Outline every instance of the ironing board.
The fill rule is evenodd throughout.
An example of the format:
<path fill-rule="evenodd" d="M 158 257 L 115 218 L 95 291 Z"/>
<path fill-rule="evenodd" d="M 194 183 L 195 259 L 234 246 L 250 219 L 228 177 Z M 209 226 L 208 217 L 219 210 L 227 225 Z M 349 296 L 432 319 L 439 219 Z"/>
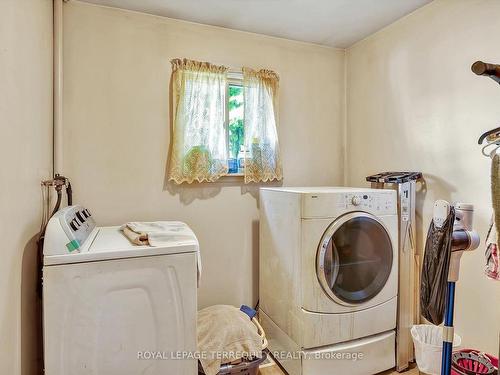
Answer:
<path fill-rule="evenodd" d="M 420 322 L 419 297 L 418 292 L 420 263 L 418 251 L 416 247 L 415 213 L 416 201 L 416 182 L 424 177 L 421 172 L 383 172 L 366 177 L 372 188 L 392 188 L 398 191 L 399 242 L 399 286 L 396 346 L 396 370 L 400 372 L 404 371 L 409 367 L 409 363 L 414 361 L 414 350 L 410 330 L 412 326 Z"/>

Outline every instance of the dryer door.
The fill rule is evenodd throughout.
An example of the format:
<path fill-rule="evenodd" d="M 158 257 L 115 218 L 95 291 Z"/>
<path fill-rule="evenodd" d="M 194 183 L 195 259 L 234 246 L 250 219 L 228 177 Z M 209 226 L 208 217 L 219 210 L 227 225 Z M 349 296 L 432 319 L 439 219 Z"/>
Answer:
<path fill-rule="evenodd" d="M 391 273 L 393 262 L 393 248 L 390 236 L 384 225 L 373 215 L 363 212 L 354 212 L 342 216 L 328 227 L 323 236 L 318 248 L 316 269 L 319 281 L 324 291 L 332 300 L 343 305 L 350 306 L 359 305 L 372 299 L 383 289 Z"/>

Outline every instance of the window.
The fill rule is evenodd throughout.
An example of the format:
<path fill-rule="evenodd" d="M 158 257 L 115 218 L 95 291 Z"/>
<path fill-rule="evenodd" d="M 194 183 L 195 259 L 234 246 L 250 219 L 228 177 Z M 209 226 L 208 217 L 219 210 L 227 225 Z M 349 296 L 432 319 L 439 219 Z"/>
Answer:
<path fill-rule="evenodd" d="M 227 117 L 226 126 L 228 150 L 228 175 L 243 175 L 244 171 L 244 158 L 245 154 L 244 139 L 245 132 L 244 119 L 244 109 L 243 86 L 242 82 L 243 78 L 241 73 L 228 73 L 228 79 L 227 102 Z"/>
<path fill-rule="evenodd" d="M 172 64 L 172 105 L 173 111 L 172 122 L 173 136 L 168 165 L 168 180 L 177 184 L 199 182 L 213 182 L 225 175 L 240 175 L 244 177 L 244 183 L 257 183 L 283 179 L 277 132 L 277 106 L 279 79 L 278 75 L 272 71 L 263 69 L 257 71 L 243 66 L 240 72 L 228 72 L 228 68 L 209 63 L 185 59 L 173 59 Z"/>

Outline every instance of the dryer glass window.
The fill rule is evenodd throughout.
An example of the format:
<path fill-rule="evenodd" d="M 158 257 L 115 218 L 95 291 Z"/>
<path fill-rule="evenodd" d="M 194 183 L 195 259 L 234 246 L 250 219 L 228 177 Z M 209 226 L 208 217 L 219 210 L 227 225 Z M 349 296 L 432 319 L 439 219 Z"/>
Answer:
<path fill-rule="evenodd" d="M 369 300 L 378 294 L 384 287 L 390 274 L 393 260 L 393 250 L 390 238 L 384 227 L 377 220 L 364 216 L 358 216 L 350 219 L 342 224 L 331 236 L 324 254 L 324 279 L 327 284 L 322 286 L 329 288 L 338 299 L 351 304 L 358 304 Z"/>

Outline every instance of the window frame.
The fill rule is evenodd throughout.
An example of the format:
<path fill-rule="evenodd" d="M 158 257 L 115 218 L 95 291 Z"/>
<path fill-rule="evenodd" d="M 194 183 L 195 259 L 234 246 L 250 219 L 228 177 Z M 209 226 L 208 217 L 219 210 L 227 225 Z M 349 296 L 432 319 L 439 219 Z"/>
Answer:
<path fill-rule="evenodd" d="M 229 85 L 234 85 L 243 87 L 243 73 L 240 71 L 229 71 L 227 74 L 226 92 L 225 115 L 224 129 L 226 134 L 227 150 L 227 158 L 229 159 L 230 154 L 229 147 Z M 239 179 L 244 177 L 244 173 L 230 173 L 228 172 L 221 176 L 227 178 L 235 177 Z"/>

